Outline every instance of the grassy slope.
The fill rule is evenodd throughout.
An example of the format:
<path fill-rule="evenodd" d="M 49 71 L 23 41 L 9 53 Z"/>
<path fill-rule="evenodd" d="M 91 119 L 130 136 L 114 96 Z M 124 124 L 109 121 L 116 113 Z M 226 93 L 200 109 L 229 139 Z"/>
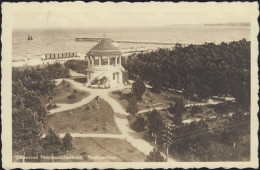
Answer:
<path fill-rule="evenodd" d="M 54 97 L 53 100 L 55 103 L 66 103 L 70 104 L 75 103 L 80 101 L 84 98 L 88 96 L 90 93 L 76 89 L 77 88 L 74 88 L 72 84 L 66 81 L 65 82 L 61 82 L 56 88 L 58 92 L 57 93 Z M 70 94 L 74 94 L 76 97 L 72 99 L 68 99 L 68 96 L 72 95 Z M 78 91 L 75 94 L 74 90 Z"/>
<path fill-rule="evenodd" d="M 108 103 L 103 100 L 97 101 L 95 98 L 94 100 L 87 104 L 77 108 L 71 110 L 65 111 L 51 115 L 50 114 L 49 126 L 53 127 L 56 132 L 60 133 L 64 133 L 68 132 L 73 133 L 109 133 L 118 134 L 120 133 L 116 125 L 113 115 L 113 111 L 111 107 Z M 107 132 L 104 128 L 107 122 L 109 126 L 109 130 Z M 96 104 L 97 102 L 99 106 L 99 110 L 94 108 Z M 89 107 L 89 110 L 86 110 L 87 106 Z M 71 112 L 73 115 L 68 114 Z"/>

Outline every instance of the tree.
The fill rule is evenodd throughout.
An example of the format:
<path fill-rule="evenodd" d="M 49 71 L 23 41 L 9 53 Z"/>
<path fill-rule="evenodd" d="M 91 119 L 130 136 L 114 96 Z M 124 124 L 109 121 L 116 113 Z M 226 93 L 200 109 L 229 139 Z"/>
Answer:
<path fill-rule="evenodd" d="M 191 109 L 190 113 L 192 114 L 190 115 L 199 114 L 197 113 L 202 112 L 202 108 L 199 106 L 193 106 Z"/>
<path fill-rule="evenodd" d="M 135 96 L 132 96 L 130 100 L 129 101 L 128 106 L 126 111 L 131 115 L 133 115 L 137 113 L 138 111 L 137 100 Z"/>
<path fill-rule="evenodd" d="M 12 139 L 13 145 L 12 145 L 14 153 L 15 154 L 20 154 L 26 156 L 36 156 L 40 154 L 41 152 L 41 137 L 43 129 L 43 126 L 36 120 L 34 116 L 36 114 L 30 108 L 26 109 L 25 108 L 21 109 L 14 109 L 13 111 L 12 132 Z"/>
<path fill-rule="evenodd" d="M 162 154 L 161 154 L 159 150 L 154 148 L 153 151 L 151 151 L 145 160 L 145 162 L 165 162 L 166 160 Z"/>
<path fill-rule="evenodd" d="M 69 70 L 65 68 L 60 64 L 53 64 L 42 68 L 38 67 L 36 68 L 30 67 L 22 70 L 15 68 L 12 69 L 12 140 L 13 154 L 21 154 L 27 156 L 34 156 L 42 154 L 43 143 L 42 136 L 45 130 L 47 123 L 47 110 L 46 106 L 51 105 L 51 101 L 52 97 L 55 93 L 55 83 L 54 78 L 60 78 L 69 76 Z"/>
<path fill-rule="evenodd" d="M 214 110 L 220 115 L 224 115 L 227 114 L 231 111 L 230 107 L 232 106 L 232 102 L 223 101 L 225 102 L 221 103 L 220 103 L 214 106 Z"/>
<path fill-rule="evenodd" d="M 173 119 L 173 123 L 177 125 L 181 125 L 182 123 L 182 113 L 186 111 L 186 110 L 185 106 L 182 100 L 180 99 L 175 99 L 175 103 L 174 107 L 173 104 L 170 105 L 169 112 L 174 115 Z"/>
<path fill-rule="evenodd" d="M 125 67 L 130 76 L 135 77 L 139 77 L 148 82 L 156 89 L 160 89 L 163 87 L 177 89 L 183 89 L 183 95 L 189 97 L 194 97 L 205 98 L 214 95 L 231 94 L 236 98 L 236 102 L 243 106 L 248 112 L 250 104 L 250 41 L 243 40 L 226 43 L 222 43 L 218 45 L 211 43 L 207 43 L 200 45 L 191 45 L 183 47 L 179 44 L 171 49 L 159 49 L 151 52 L 139 54 L 135 54 L 130 57 L 129 58 Z"/>
<path fill-rule="evenodd" d="M 128 119 L 133 129 L 138 132 L 144 131 L 147 123 L 145 118 L 143 117 L 145 116 L 139 115 L 135 115 L 127 117 L 130 119 Z"/>
<path fill-rule="evenodd" d="M 63 149 L 67 151 L 71 149 L 72 149 L 73 146 L 72 141 L 73 140 L 72 136 L 68 133 L 66 133 L 66 134 L 62 140 L 63 145 Z"/>
<path fill-rule="evenodd" d="M 89 161 L 89 157 L 87 153 L 88 152 L 83 152 L 79 155 L 81 155 L 84 161 Z"/>
<path fill-rule="evenodd" d="M 141 101 L 142 99 L 142 97 L 146 89 L 144 82 L 139 78 L 132 84 L 132 93 L 135 97 L 136 96 L 137 101 Z"/>
<path fill-rule="evenodd" d="M 46 123 L 46 117 L 47 111 L 43 100 L 39 99 L 36 92 L 32 90 L 28 90 L 23 84 L 22 81 L 13 82 L 12 107 L 12 128 L 13 148 L 14 154 L 20 154 L 28 156 L 33 156 L 37 155 L 41 153 L 41 137 L 43 133 Z"/>
<path fill-rule="evenodd" d="M 88 63 L 87 65 L 87 61 L 81 60 L 69 60 L 65 62 L 64 65 L 65 67 L 72 70 L 76 72 L 85 74 L 86 72 L 85 68 L 86 70 Z"/>
<path fill-rule="evenodd" d="M 43 148 L 46 154 L 51 154 L 58 155 L 58 154 L 61 150 L 62 146 L 62 142 L 58 135 L 52 128 L 49 128 L 48 133 L 47 132 L 46 136 L 43 141 Z"/>
<path fill-rule="evenodd" d="M 164 124 L 163 119 L 161 115 L 157 110 L 155 110 L 151 111 L 148 115 L 148 129 L 150 133 L 154 138 L 154 143 L 157 144 L 157 138 L 161 136 L 162 135 L 162 131 L 165 126 L 165 122 Z"/>

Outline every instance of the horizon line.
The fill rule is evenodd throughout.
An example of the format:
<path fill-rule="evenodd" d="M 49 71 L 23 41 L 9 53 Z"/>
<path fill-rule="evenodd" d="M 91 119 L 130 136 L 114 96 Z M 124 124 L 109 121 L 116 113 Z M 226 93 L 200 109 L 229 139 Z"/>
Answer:
<path fill-rule="evenodd" d="M 172 24 L 166 25 L 148 26 L 95 26 L 97 27 L 93 26 L 82 26 L 74 27 L 76 26 L 67 27 L 69 26 L 61 27 L 14 27 L 12 28 L 13 30 L 18 29 L 88 29 L 105 28 L 122 28 L 147 28 L 162 27 L 179 26 L 191 26 L 195 25 L 206 26 L 214 25 L 225 26 L 250 26 L 251 24 L 251 22 L 225 22 L 221 23 L 219 22 L 217 23 L 204 23 L 188 24 Z M 231 25 L 233 24 L 249 24 L 247 25 Z"/>

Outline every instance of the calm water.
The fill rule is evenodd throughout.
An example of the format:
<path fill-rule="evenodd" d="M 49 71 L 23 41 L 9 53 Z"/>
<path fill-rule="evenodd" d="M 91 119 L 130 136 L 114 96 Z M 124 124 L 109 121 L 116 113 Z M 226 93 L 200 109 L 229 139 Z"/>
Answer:
<path fill-rule="evenodd" d="M 98 42 L 75 42 L 74 37 L 102 37 L 104 33 L 106 36 L 115 40 L 144 41 L 171 42 L 175 43 L 175 42 L 187 44 L 201 44 L 207 42 L 215 42 L 215 43 L 235 41 L 240 40 L 243 38 L 250 40 L 250 27 L 244 26 L 174 26 L 170 27 L 142 28 L 117 28 L 79 29 L 43 29 L 17 30 L 13 30 L 12 48 L 13 60 L 18 60 L 26 58 L 39 58 L 42 54 L 51 53 L 72 52 L 87 53 Z M 123 44 L 115 44 L 122 48 L 140 47 L 144 46 L 149 49 L 152 49 L 160 47 L 170 47 L 168 46 L 164 46 L 128 44 Z M 33 41 L 27 41 L 27 35 L 33 35 Z"/>

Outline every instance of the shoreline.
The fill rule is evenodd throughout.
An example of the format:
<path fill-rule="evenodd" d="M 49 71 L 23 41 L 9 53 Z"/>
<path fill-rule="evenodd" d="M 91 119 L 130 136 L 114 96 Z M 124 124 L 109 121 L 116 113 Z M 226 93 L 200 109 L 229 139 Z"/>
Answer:
<path fill-rule="evenodd" d="M 12 67 L 16 67 L 33 66 L 44 65 L 58 63 L 64 64 L 63 63 L 69 60 L 84 60 L 84 56 L 86 55 L 82 54 L 79 53 L 79 57 L 70 58 L 58 59 L 48 59 L 44 60 L 40 58 L 36 59 L 28 59 L 26 58 L 22 61 L 12 61 Z"/>

